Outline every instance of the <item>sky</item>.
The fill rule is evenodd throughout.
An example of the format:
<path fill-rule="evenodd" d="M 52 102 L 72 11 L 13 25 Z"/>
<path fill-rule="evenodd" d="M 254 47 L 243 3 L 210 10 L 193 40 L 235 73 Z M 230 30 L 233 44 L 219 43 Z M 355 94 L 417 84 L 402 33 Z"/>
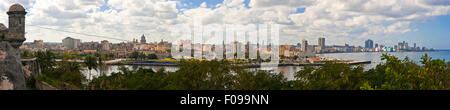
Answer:
<path fill-rule="evenodd" d="M 175 24 L 192 23 L 192 17 L 199 17 L 203 19 L 203 24 L 266 24 L 275 23 L 280 25 L 280 44 L 295 44 L 300 42 L 304 39 L 308 40 L 310 44 L 317 44 L 318 37 L 326 37 L 326 45 L 341 45 L 348 44 L 358 46 L 363 46 L 365 40 L 370 39 L 382 45 L 392 46 L 401 41 L 406 41 L 411 44 L 415 43 L 419 46 L 424 46 L 439 49 L 450 49 L 450 0 L 0 0 L 0 23 L 7 24 L 8 20 L 6 12 L 11 4 L 18 3 L 24 5 L 28 13 L 26 17 L 26 37 L 28 42 L 35 40 L 44 40 L 44 42 L 60 42 L 64 38 L 68 36 L 81 39 L 83 41 L 95 41 L 108 40 L 112 42 L 122 42 L 116 39 L 130 40 L 138 38 L 144 34 L 148 41 L 158 41 L 163 40 L 174 41 L 178 36 L 170 36 L 171 29 Z M 50 30 L 41 27 L 99 36 L 104 36 L 115 39 L 109 39 Z"/>

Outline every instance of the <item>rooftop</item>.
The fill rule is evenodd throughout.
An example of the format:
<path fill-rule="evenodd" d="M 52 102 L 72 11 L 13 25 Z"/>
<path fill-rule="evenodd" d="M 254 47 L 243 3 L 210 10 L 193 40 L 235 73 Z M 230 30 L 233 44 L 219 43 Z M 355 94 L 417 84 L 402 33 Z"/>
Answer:
<path fill-rule="evenodd" d="M 14 4 L 10 7 L 8 12 L 16 12 L 25 11 L 25 9 L 22 5 L 15 3 L 17 4 Z"/>

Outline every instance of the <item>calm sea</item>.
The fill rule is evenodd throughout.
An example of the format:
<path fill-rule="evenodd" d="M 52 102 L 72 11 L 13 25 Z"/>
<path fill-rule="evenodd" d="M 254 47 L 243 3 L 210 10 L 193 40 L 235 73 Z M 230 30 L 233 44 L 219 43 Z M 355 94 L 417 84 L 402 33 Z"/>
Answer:
<path fill-rule="evenodd" d="M 372 61 L 372 63 L 370 64 L 365 64 L 364 66 L 366 71 L 367 70 L 373 68 L 378 64 L 383 62 L 381 59 L 382 54 L 385 54 L 382 52 L 368 52 L 364 53 L 342 53 L 322 54 L 318 54 L 318 56 L 323 57 L 329 58 L 359 60 Z M 409 57 L 410 59 L 414 61 L 419 62 L 421 57 L 426 54 L 434 59 L 446 59 L 446 61 L 450 61 L 450 51 L 439 51 L 435 52 L 388 52 L 388 54 L 396 56 L 402 59 L 406 58 L 404 57 Z M 272 70 L 273 72 L 282 74 L 289 80 L 293 80 L 294 78 L 294 74 L 299 71 L 303 69 L 303 67 L 295 66 L 286 66 L 284 67 L 279 67 L 275 69 L 270 68 L 250 69 L 251 70 Z M 108 67 L 103 67 L 101 68 L 97 71 L 92 70 L 92 76 L 95 77 L 99 75 L 102 73 L 108 75 L 109 75 L 114 72 L 120 72 L 119 67 L 120 66 L 106 66 Z M 131 70 L 135 70 L 141 67 L 143 68 L 152 69 L 155 71 L 160 70 L 158 69 L 163 68 L 167 71 L 170 72 L 174 72 L 178 70 L 178 68 L 176 67 L 153 66 L 124 66 L 127 68 Z M 86 69 L 82 72 L 88 77 L 89 73 Z"/>
<path fill-rule="evenodd" d="M 370 69 L 375 67 L 376 65 L 380 63 L 384 63 L 385 62 L 381 60 L 382 53 L 383 54 L 386 52 L 368 52 L 364 53 L 343 53 L 323 54 L 318 54 L 318 56 L 323 57 L 329 58 L 346 59 L 357 60 L 372 61 L 372 63 L 370 64 L 366 64 L 365 67 L 366 69 Z M 446 59 L 446 61 L 449 61 L 450 59 L 450 51 L 437 51 L 435 52 L 387 52 L 387 54 L 396 56 L 397 57 L 401 59 L 408 57 L 412 60 L 418 63 L 420 62 L 422 56 L 424 56 L 426 54 L 434 59 Z"/>

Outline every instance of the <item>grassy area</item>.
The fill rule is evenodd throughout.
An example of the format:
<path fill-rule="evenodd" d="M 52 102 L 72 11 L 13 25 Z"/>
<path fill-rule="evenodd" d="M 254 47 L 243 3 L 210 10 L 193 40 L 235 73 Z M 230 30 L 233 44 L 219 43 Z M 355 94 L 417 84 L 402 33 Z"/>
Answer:
<path fill-rule="evenodd" d="M 125 60 L 120 62 L 125 63 L 130 63 L 140 61 L 148 61 L 163 62 L 178 63 L 180 63 L 180 61 L 175 59 L 167 58 L 165 59 L 158 59 L 144 60 Z"/>
<path fill-rule="evenodd" d="M 167 62 L 176 63 L 180 63 L 180 61 L 175 59 L 167 58 L 165 59 L 157 59 L 151 60 L 147 60 L 145 61 L 150 61 L 163 62 Z"/>
<path fill-rule="evenodd" d="M 58 88 L 63 82 L 58 80 L 52 79 L 54 78 L 49 77 L 44 74 L 36 78 L 37 81 L 42 81 L 47 83 L 54 87 Z"/>

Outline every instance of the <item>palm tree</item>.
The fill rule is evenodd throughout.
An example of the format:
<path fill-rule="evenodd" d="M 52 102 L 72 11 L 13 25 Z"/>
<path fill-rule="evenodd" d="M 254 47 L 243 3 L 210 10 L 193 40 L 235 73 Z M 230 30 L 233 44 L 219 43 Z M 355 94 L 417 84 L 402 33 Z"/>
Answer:
<path fill-rule="evenodd" d="M 92 56 L 93 55 L 88 55 L 87 57 L 86 55 L 84 62 L 87 67 L 88 67 L 89 71 L 89 79 L 91 79 L 91 70 L 93 69 L 97 70 L 97 67 L 98 65 L 96 57 Z"/>
<path fill-rule="evenodd" d="M 136 62 L 139 57 L 139 53 L 137 51 L 133 51 L 129 57 L 135 60 Z"/>
<path fill-rule="evenodd" d="M 145 60 L 146 56 L 146 53 L 145 55 L 142 51 L 139 55 L 139 57 L 141 60 Z"/>

